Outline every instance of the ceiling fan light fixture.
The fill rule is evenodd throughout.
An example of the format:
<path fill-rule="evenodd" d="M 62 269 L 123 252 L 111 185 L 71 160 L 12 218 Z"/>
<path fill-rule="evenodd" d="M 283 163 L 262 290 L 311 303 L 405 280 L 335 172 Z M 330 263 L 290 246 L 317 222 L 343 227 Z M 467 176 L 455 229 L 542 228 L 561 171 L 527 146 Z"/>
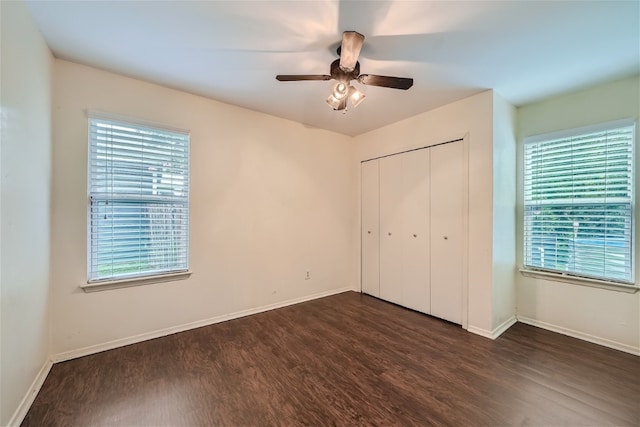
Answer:
<path fill-rule="evenodd" d="M 340 99 L 336 98 L 332 93 L 326 100 L 327 104 L 333 108 L 335 110 L 342 110 L 346 108 L 346 98 Z"/>
<path fill-rule="evenodd" d="M 340 81 L 334 86 L 332 96 L 338 100 L 341 100 L 349 95 L 350 90 L 349 89 L 350 86 L 347 83 Z"/>
<path fill-rule="evenodd" d="M 366 96 L 361 92 L 353 86 L 349 86 L 349 98 L 352 106 L 355 108 L 363 102 Z"/>

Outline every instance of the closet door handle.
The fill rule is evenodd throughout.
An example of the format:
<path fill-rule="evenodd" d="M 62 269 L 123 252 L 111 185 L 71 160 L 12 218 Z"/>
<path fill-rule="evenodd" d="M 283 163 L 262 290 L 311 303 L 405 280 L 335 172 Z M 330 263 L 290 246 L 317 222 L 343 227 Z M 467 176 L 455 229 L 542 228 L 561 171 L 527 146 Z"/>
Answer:
<path fill-rule="evenodd" d="M 371 234 L 371 231 L 369 230 L 366 232 L 369 234 Z"/>
<path fill-rule="evenodd" d="M 413 234 L 413 237 L 416 238 L 417 236 L 417 234 Z"/>
<path fill-rule="evenodd" d="M 444 240 L 448 240 L 448 237 L 447 236 L 443 236 Z"/>
<path fill-rule="evenodd" d="M 388 235 L 390 236 L 393 234 L 390 232 L 388 232 Z"/>

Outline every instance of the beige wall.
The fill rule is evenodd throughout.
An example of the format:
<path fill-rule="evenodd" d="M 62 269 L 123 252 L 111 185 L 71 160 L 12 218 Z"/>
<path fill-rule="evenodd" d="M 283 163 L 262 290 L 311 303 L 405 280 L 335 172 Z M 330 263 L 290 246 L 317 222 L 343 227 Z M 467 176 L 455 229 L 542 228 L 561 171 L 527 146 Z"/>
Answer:
<path fill-rule="evenodd" d="M 350 239 L 353 227 L 352 202 L 355 198 L 355 172 L 351 163 L 352 138 L 331 132 L 308 128 L 300 124 L 69 62 L 55 60 L 53 117 L 54 121 L 52 271 L 53 354 L 63 353 L 259 307 L 354 286 L 352 272 L 355 268 Z M 191 130 L 191 219 L 190 266 L 194 275 L 185 280 L 84 294 L 79 286 L 86 282 L 87 124 L 85 109 L 94 109 Z M 311 279 L 305 280 L 305 271 L 310 269 Z"/>
<path fill-rule="evenodd" d="M 522 276 L 517 273 L 517 318 L 578 337 L 640 354 L 640 293 L 631 294 Z M 640 77 L 633 77 L 518 108 L 518 225 L 517 239 L 518 264 L 522 264 L 522 196 L 522 171 L 523 157 L 522 140 L 529 136 L 596 124 L 626 118 L 638 118 L 640 107 Z M 635 216 L 635 241 L 637 247 L 639 218 L 636 205 Z M 639 186 L 638 181 L 640 174 L 636 173 L 636 200 Z M 636 271 L 638 264 L 640 251 L 636 250 Z M 636 167 L 638 163 L 638 150 L 636 150 Z"/>
<path fill-rule="evenodd" d="M 515 320 L 516 308 L 516 288 L 515 284 L 516 262 L 515 236 L 516 230 L 516 165 L 514 161 L 516 157 L 516 108 L 494 91 L 493 108 L 493 248 L 493 282 L 492 323 L 493 331 L 507 325 Z"/>
<path fill-rule="evenodd" d="M 41 370 L 46 369 L 50 351 L 49 302 L 49 259 L 51 160 L 51 72 L 53 59 L 49 50 L 22 2 L 0 2 L 1 38 L 0 138 L 1 142 L 0 157 L 1 196 L 0 217 L 0 426 L 15 422 L 22 416 L 15 409 L 27 410 L 30 401 L 21 405 L 22 399 L 32 399 L 31 386 Z"/>
<path fill-rule="evenodd" d="M 469 163 L 469 204 L 468 243 L 469 247 L 468 268 L 469 285 L 468 294 L 468 323 L 469 329 L 489 335 L 493 328 L 492 313 L 492 233 L 493 219 L 492 215 L 493 173 L 493 134 L 492 129 L 493 91 L 486 91 L 479 94 L 356 137 L 356 149 L 354 156 L 353 169 L 359 172 L 360 168 L 359 162 L 363 160 L 447 141 L 468 135 Z M 353 240 L 359 242 L 359 229 L 360 213 L 359 208 L 354 212 L 357 224 Z M 355 245 L 356 260 L 360 259 L 359 245 Z"/>

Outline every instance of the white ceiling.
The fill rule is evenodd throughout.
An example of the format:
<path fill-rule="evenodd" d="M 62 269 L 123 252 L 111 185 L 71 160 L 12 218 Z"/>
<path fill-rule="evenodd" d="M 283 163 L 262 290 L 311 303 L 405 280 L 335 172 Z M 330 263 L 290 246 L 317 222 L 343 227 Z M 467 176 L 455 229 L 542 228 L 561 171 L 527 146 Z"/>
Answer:
<path fill-rule="evenodd" d="M 300 122 L 306 125 L 356 135 L 492 88 L 517 106 L 553 95 L 640 72 L 640 2 L 636 1 L 533 1 L 484 2 L 480 1 L 343 1 L 49 1 L 27 1 L 27 6 L 55 56 Z M 333 111 L 324 101 L 332 89 L 332 81 L 277 82 L 275 74 L 329 74 L 329 64 L 338 57 L 335 52 L 344 30 L 356 30 L 366 36 L 360 59 L 362 73 L 411 77 L 415 85 L 407 91 L 354 84 L 368 96 L 360 106 L 345 113 Z"/>

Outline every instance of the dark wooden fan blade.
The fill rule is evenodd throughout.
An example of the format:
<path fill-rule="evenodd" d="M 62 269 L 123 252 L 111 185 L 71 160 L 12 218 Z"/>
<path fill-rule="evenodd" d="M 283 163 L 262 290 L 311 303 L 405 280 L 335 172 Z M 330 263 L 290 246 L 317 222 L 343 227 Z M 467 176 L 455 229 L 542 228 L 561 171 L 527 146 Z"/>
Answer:
<path fill-rule="evenodd" d="M 318 80 L 330 80 L 332 76 L 328 75 L 277 75 L 276 78 L 279 81 L 297 81 Z"/>
<path fill-rule="evenodd" d="M 355 31 L 344 31 L 340 52 L 340 68 L 344 71 L 349 72 L 353 71 L 356 65 L 365 37 L 361 34 Z"/>
<path fill-rule="evenodd" d="M 363 84 L 375 86 L 385 87 L 406 90 L 413 86 L 413 78 L 407 78 L 386 76 L 363 74 L 358 77 L 358 81 Z"/>

